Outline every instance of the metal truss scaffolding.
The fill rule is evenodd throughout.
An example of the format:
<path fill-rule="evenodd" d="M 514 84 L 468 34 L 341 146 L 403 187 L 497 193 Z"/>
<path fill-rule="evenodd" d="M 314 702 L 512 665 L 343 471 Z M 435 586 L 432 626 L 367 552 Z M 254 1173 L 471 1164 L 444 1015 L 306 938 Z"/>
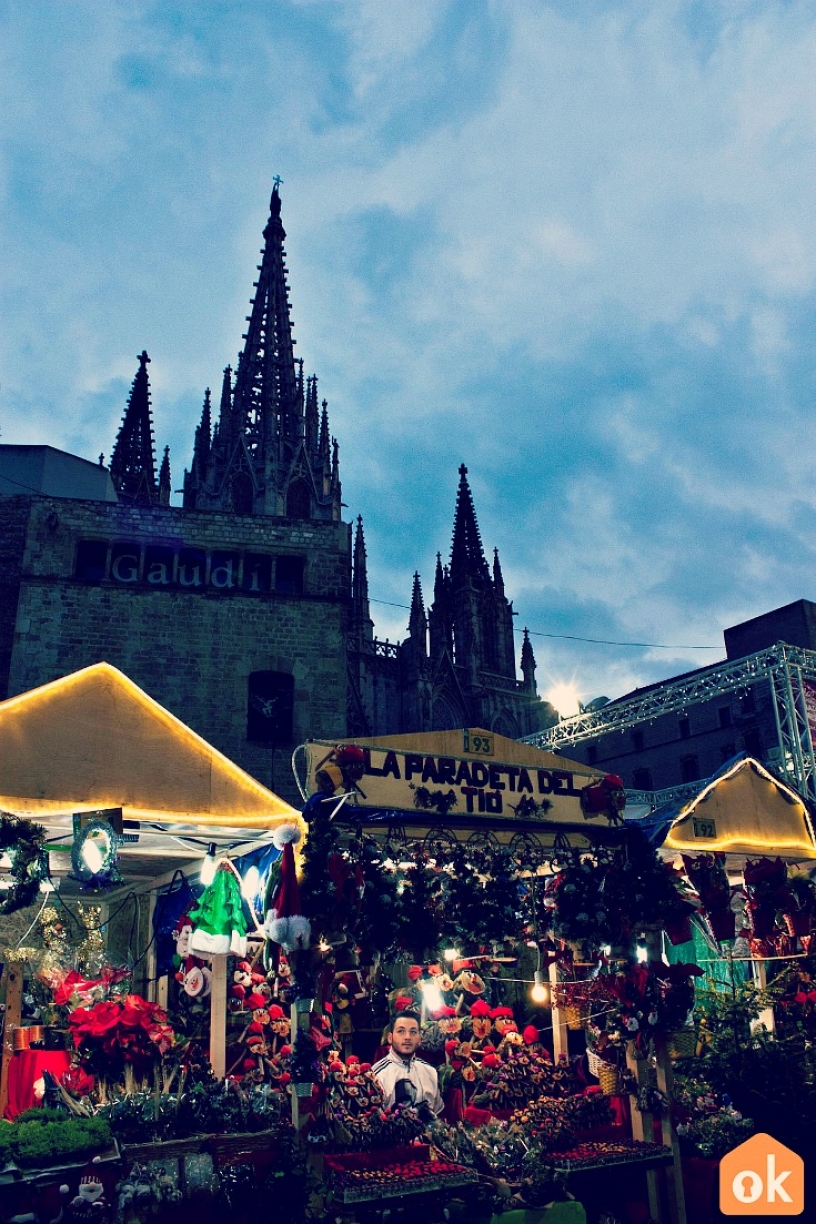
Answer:
<path fill-rule="evenodd" d="M 571 717 L 523 741 L 551 751 L 562 751 L 572 745 L 616 731 L 622 731 L 650 722 L 663 715 L 685 711 L 724 694 L 746 691 L 765 679 L 769 684 L 777 730 L 778 748 L 771 763 L 804 798 L 816 803 L 816 764 L 807 707 L 806 680 L 816 685 L 816 652 L 779 642 L 765 650 L 746 657 L 705 668 L 641 691 L 611 703 L 600 710 Z"/>

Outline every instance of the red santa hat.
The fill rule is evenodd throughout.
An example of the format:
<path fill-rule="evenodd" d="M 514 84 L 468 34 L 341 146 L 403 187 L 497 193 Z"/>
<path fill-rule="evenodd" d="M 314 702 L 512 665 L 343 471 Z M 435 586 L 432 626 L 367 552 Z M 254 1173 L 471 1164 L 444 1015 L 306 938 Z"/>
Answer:
<path fill-rule="evenodd" d="M 540 1030 L 532 1024 L 525 1027 L 522 1034 L 526 1045 L 532 1045 L 537 1044 L 540 1040 Z"/>
<path fill-rule="evenodd" d="M 279 825 L 272 834 L 273 843 L 282 851 L 279 878 L 265 921 L 264 929 L 269 939 L 278 944 L 285 950 L 304 949 L 309 946 L 311 933 L 310 921 L 302 914 L 300 895 L 294 860 L 294 847 L 301 839 L 301 831 L 297 823 Z"/>
<path fill-rule="evenodd" d="M 470 1010 L 471 1017 L 480 1018 L 491 1016 L 491 1010 L 485 999 L 479 999 L 471 1005 Z"/>

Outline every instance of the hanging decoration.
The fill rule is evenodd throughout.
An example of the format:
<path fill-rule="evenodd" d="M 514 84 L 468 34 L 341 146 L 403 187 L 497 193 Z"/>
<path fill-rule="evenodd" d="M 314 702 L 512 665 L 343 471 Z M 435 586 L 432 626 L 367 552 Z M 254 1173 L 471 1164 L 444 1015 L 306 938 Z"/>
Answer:
<path fill-rule="evenodd" d="M 703 854 L 696 856 L 682 855 L 685 872 L 698 894 L 715 939 L 719 942 L 735 939 L 736 927 L 735 915 L 731 907 L 731 887 L 727 875 L 725 854 L 721 852 Z"/>
<path fill-rule="evenodd" d="M 604 815 L 611 824 L 621 824 L 623 820 L 622 813 L 625 807 L 626 799 L 623 781 L 618 775 L 610 773 L 604 776 L 599 783 L 583 788 L 580 795 L 581 809 L 586 818 Z"/>
<path fill-rule="evenodd" d="M 71 854 L 72 874 L 89 891 L 106 889 L 121 883 L 122 879 L 117 860 L 118 838 L 113 826 L 106 820 L 95 818 L 84 824 L 74 838 Z"/>
<path fill-rule="evenodd" d="M 293 823 L 278 826 L 273 833 L 273 841 L 276 847 L 281 850 L 280 871 L 270 902 L 264 925 L 264 930 L 268 938 L 288 952 L 309 947 L 311 935 L 311 924 L 303 912 L 294 859 L 294 847 L 301 839 L 301 829 Z"/>
<path fill-rule="evenodd" d="M 47 855 L 43 848 L 46 834 L 44 827 L 6 813 L 0 813 L 0 853 L 8 857 L 11 866 L 5 870 L 13 882 L 0 896 L 0 915 L 6 915 L 32 904 L 40 889 L 41 882 L 47 877 L 48 871 Z"/>
<path fill-rule="evenodd" d="M 242 957 L 246 956 L 246 942 L 247 924 L 243 912 L 239 881 L 228 862 L 223 860 L 218 866 L 213 880 L 189 915 L 193 926 L 189 947 L 190 954 L 223 955 L 230 953 Z"/>

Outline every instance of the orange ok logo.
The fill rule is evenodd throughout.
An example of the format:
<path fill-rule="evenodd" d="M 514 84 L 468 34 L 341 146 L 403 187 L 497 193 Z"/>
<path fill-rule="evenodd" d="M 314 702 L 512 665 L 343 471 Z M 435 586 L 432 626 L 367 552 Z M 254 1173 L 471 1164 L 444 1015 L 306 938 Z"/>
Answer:
<path fill-rule="evenodd" d="M 798 1155 L 769 1135 L 760 1132 L 723 1157 L 720 1163 L 720 1211 L 726 1215 L 799 1215 L 804 1209 L 804 1162 Z"/>

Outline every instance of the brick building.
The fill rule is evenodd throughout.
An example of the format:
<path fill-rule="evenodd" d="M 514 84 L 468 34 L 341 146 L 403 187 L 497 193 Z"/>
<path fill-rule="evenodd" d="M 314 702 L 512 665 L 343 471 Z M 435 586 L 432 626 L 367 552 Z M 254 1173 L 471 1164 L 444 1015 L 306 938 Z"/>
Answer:
<path fill-rule="evenodd" d="M 156 463 L 147 352 L 142 352 L 108 470 L 71 456 L 42 467 L 42 479 L 0 484 L 0 697 L 14 695 L 95 662 L 109 661 L 229 757 L 286 797 L 296 798 L 289 762 L 292 748 L 303 740 L 480 725 L 513 737 L 547 726 L 554 712 L 536 696 L 534 655 L 526 633 L 521 653 L 522 680 L 516 678 L 512 606 L 505 595 L 499 560 L 486 563 L 464 466 L 461 470 L 449 566 L 438 562 L 433 603 L 426 618 L 419 578 L 415 576 L 408 637 L 402 645 L 377 642 L 371 621 L 362 521 L 354 532 L 342 521 L 338 442 L 330 434 L 327 402 L 294 355 L 279 192 L 275 184 L 244 345 L 235 370 L 224 370 L 217 412 L 206 390 L 181 507 L 172 506 L 169 451 Z M 0 445 L 0 472 L 22 461 Z M 72 460 L 77 483 L 65 483 Z"/>

